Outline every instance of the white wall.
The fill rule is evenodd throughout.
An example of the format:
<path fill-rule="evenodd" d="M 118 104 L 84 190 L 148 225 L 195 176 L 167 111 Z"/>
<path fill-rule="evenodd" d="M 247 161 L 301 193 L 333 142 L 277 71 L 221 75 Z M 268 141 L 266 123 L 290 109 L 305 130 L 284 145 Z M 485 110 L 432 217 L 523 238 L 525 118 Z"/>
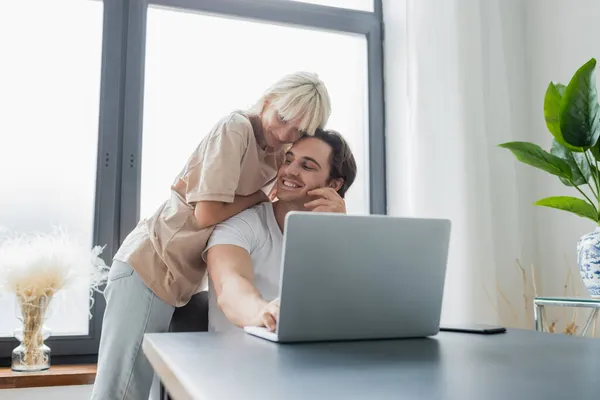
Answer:
<path fill-rule="evenodd" d="M 0 399 L 5 400 L 88 400 L 91 396 L 93 385 L 76 385 L 74 386 L 66 386 L 50 387 L 36 388 L 10 389 L 0 390 Z M 160 380 L 155 376 L 151 390 L 149 400 L 160 400 Z"/>
<path fill-rule="evenodd" d="M 532 326 L 531 307 L 526 311 L 524 306 L 522 276 L 516 264 L 517 259 L 525 266 L 535 261 L 537 239 L 534 229 L 535 220 L 532 212 L 533 192 L 532 188 L 534 176 L 531 170 L 520 166 L 511 154 L 495 146 L 505 141 L 527 140 L 531 116 L 528 110 L 527 66 L 526 25 L 525 0 L 502 0 L 494 2 L 482 0 L 479 26 L 482 38 L 483 81 L 485 112 L 485 136 L 490 138 L 485 159 L 480 164 L 489 163 L 489 190 L 490 212 L 494 217 L 491 221 L 493 257 L 496 263 L 495 276 L 497 285 L 488 289 L 495 296 L 500 323 L 510 326 L 525 327 Z"/>
<path fill-rule="evenodd" d="M 81 385 L 79 386 L 51 387 L 40 388 L 10 389 L 0 390 L 0 399 L 5 400 L 87 400 L 91 397 L 92 385 Z"/>
<path fill-rule="evenodd" d="M 533 141 L 547 148 L 551 142 L 543 117 L 543 96 L 550 79 L 566 83 L 576 69 L 591 57 L 600 57 L 600 1 L 594 0 L 474 0 L 446 1 L 435 6 L 409 0 L 384 0 L 384 21 L 386 25 L 385 62 L 386 115 L 388 155 L 388 187 L 389 213 L 393 215 L 407 214 L 412 180 L 431 179 L 437 174 L 466 174 L 467 187 L 457 178 L 454 190 L 460 192 L 469 190 L 468 214 L 480 216 L 492 215 L 491 222 L 485 219 L 483 227 L 459 212 L 464 206 L 457 195 L 447 188 L 442 191 L 446 204 L 436 199 L 428 200 L 426 208 L 438 206 L 455 208 L 448 213 L 462 219 L 467 231 L 453 231 L 453 235 L 463 235 L 463 242 L 475 252 L 484 252 L 495 265 L 492 279 L 477 271 L 453 266 L 448 275 L 450 288 L 459 287 L 470 294 L 462 295 L 455 289 L 445 301 L 451 310 L 461 318 L 468 317 L 483 321 L 496 308 L 502 322 L 510 326 L 531 326 L 531 308 L 525 313 L 522 276 L 515 263 L 517 257 L 527 270 L 527 295 L 533 295 L 529 265 L 535 265 L 538 295 L 563 295 L 568 265 L 573 277 L 568 294 L 587 295 L 576 269 L 575 248 L 577 239 L 594 228 L 593 224 L 568 213 L 532 206 L 533 202 L 545 196 L 575 193 L 557 180 L 520 163 L 509 152 L 494 147 L 502 139 Z M 474 173 L 451 164 L 443 171 L 433 163 L 409 160 L 423 135 L 431 135 L 431 130 L 440 135 L 454 135 L 466 144 L 456 152 L 457 164 L 481 166 L 482 171 Z M 456 100 L 463 103 L 465 126 L 452 125 L 452 111 L 458 111 L 448 91 L 457 90 Z M 431 46 L 425 54 L 417 54 L 417 65 L 406 60 L 415 42 L 420 46 Z M 481 293 L 482 284 L 493 294 L 494 305 L 472 306 L 469 301 L 487 303 Z M 424 111 L 428 116 L 415 131 L 412 119 Z M 470 197 L 479 195 L 483 190 L 488 192 L 487 204 L 480 198 L 475 201 Z M 473 157 L 471 150 L 477 150 L 478 161 L 470 164 L 464 158 Z M 562 311 L 549 316 L 565 319 Z M 420 166 L 406 175 L 412 164 Z M 475 179 L 486 179 L 487 184 L 476 183 Z M 484 131 L 483 140 L 477 133 L 478 128 Z M 408 41 L 409 31 L 418 34 Z M 472 259 L 485 260 L 484 254 Z"/>
<path fill-rule="evenodd" d="M 525 135 L 528 130 L 525 49 L 524 3 L 519 0 L 491 1 L 467 0 L 424 3 L 416 0 L 384 0 L 384 21 L 386 25 L 385 60 L 387 142 L 388 148 L 388 197 L 390 214 L 450 218 L 453 225 L 443 316 L 444 320 L 473 320 L 481 322 L 494 322 L 510 314 L 495 295 L 497 283 L 506 295 L 522 304 L 522 290 L 514 282 L 521 282 L 515 263 L 516 257 L 528 264 L 534 253 L 535 243 L 530 212 L 531 186 L 527 173 L 516 175 L 514 162 L 495 145 Z M 512 325 L 518 325 L 518 321 L 508 321 Z"/>
<path fill-rule="evenodd" d="M 543 97 L 549 81 L 556 81 L 567 84 L 573 73 L 588 60 L 593 57 L 600 58 L 600 2 L 596 0 L 527 0 L 527 42 L 529 67 L 527 72 L 530 96 L 529 107 L 531 118 L 531 139 L 546 147 L 550 146 L 551 138 L 547 131 L 543 118 Z M 580 236 L 594 229 L 593 223 L 568 213 L 548 209 L 536 208 L 536 235 L 539 241 L 536 257 L 540 270 L 544 272 L 542 278 L 542 286 L 549 292 L 562 295 L 562 286 L 565 282 L 568 265 L 577 275 L 575 252 L 576 242 Z M 537 198 L 555 195 L 579 195 L 574 189 L 563 186 L 558 180 L 537 172 L 534 191 Z M 583 294 L 585 290 L 577 274 L 578 290 Z"/>

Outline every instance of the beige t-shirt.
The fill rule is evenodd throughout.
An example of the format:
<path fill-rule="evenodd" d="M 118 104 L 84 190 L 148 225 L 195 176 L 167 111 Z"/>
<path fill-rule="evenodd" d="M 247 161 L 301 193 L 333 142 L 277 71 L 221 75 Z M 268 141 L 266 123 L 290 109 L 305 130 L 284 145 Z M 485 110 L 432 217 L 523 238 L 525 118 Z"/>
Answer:
<path fill-rule="evenodd" d="M 150 218 L 141 220 L 136 227 L 127 237 L 113 259 L 129 263 L 149 288 L 160 298 L 167 303 L 178 307 L 186 304 L 192 295 L 198 291 L 205 277 L 206 265 L 201 257 L 214 227 L 200 228 L 194 215 L 194 203 L 200 201 L 234 202 L 234 195 L 250 195 L 260 189 L 267 191 L 274 182 L 278 168 L 283 160 L 283 152 L 267 153 L 258 146 L 250 121 L 244 114 L 235 112 L 220 120 L 201 142 L 171 186 L 171 195 Z"/>

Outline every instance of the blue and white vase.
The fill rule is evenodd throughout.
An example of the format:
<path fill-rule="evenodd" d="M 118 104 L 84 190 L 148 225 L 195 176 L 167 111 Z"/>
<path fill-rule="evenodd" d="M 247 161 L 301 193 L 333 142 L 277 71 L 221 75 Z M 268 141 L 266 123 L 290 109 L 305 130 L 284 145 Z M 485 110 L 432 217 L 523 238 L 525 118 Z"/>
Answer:
<path fill-rule="evenodd" d="M 594 231 L 582 236 L 578 242 L 577 247 L 577 258 L 581 277 L 592 298 L 600 298 L 600 227 L 597 227 Z"/>

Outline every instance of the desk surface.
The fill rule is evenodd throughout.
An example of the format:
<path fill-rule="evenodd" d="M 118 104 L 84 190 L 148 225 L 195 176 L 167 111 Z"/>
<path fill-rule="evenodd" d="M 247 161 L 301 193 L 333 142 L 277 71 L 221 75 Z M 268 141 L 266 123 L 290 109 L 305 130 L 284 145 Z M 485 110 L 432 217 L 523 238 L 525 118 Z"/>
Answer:
<path fill-rule="evenodd" d="M 472 399 L 501 400 L 600 399 L 600 390 L 596 384 L 600 370 L 600 340 L 529 331 L 509 329 L 505 334 L 487 336 L 481 335 L 443 332 L 433 338 L 335 343 L 291 344 L 276 344 L 238 332 L 230 334 L 188 333 L 147 334 L 144 340 L 144 351 L 173 398 L 177 400 L 198 399 L 204 400 L 225 399 L 391 399 L 426 399 L 437 400 Z"/>

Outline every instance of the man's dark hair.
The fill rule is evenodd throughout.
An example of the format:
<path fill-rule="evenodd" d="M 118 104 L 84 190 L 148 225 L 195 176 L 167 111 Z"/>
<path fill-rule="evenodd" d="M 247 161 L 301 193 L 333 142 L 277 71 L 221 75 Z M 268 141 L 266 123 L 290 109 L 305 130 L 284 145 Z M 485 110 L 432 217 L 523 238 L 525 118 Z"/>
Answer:
<path fill-rule="evenodd" d="M 326 143 L 331 147 L 332 151 L 330 159 L 330 173 L 329 180 L 336 179 L 343 179 L 343 184 L 337 192 L 343 199 L 346 193 L 356 178 L 357 168 L 355 159 L 349 145 L 340 133 L 330 130 L 317 129 L 313 136 L 306 136 L 306 138 L 314 137 Z"/>

